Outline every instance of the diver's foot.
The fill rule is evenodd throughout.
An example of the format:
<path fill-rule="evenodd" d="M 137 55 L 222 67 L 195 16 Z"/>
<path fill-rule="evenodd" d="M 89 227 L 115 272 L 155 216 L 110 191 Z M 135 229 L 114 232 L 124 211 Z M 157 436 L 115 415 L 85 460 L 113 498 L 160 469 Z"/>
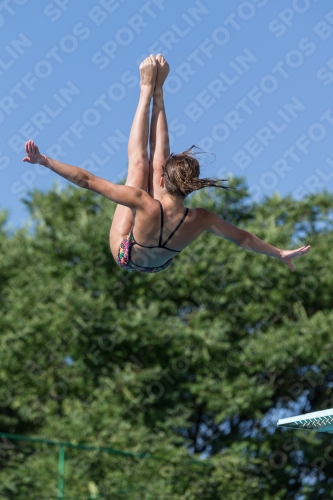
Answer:
<path fill-rule="evenodd" d="M 151 55 L 145 59 L 140 65 L 140 77 L 141 75 L 140 85 L 142 90 L 149 90 L 152 95 L 155 87 L 157 72 L 157 65 L 156 60 L 154 55 Z"/>
<path fill-rule="evenodd" d="M 164 57 L 160 54 L 159 53 L 156 57 L 157 69 L 157 73 L 155 85 L 155 91 L 161 90 L 164 83 L 170 70 L 169 64 L 167 62 Z"/>

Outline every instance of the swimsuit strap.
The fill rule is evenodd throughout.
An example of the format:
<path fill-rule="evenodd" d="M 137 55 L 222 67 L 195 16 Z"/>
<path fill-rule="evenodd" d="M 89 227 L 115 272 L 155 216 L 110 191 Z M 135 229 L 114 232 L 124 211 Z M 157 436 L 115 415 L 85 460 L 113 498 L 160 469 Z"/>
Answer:
<path fill-rule="evenodd" d="M 181 251 L 171 249 L 166 247 L 166 245 L 168 242 L 173 236 L 182 224 L 184 221 L 188 213 L 189 209 L 187 207 L 184 214 L 181 220 L 173 231 L 164 243 L 162 244 L 163 231 L 164 219 L 164 214 L 163 207 L 160 201 L 156 199 L 160 206 L 161 220 L 159 242 L 158 246 L 147 246 L 139 244 L 135 239 L 133 233 L 133 226 L 130 233 L 133 239 L 133 243 L 136 244 L 141 247 L 146 248 L 164 248 L 168 250 L 172 251 L 176 253 L 180 253 Z"/>
<path fill-rule="evenodd" d="M 167 248 L 165 246 L 168 242 L 173 236 L 180 227 L 184 221 L 188 213 L 189 208 L 186 208 L 185 212 L 181 220 L 173 231 L 169 236 L 166 241 L 162 244 L 163 225 L 164 221 L 164 214 L 162 205 L 160 201 L 156 200 L 159 203 L 161 211 L 161 226 L 159 243 L 159 247 L 163 248 Z M 181 251 L 176 251 L 171 249 L 167 249 L 175 252 L 179 252 Z"/>
<path fill-rule="evenodd" d="M 133 231 L 133 227 L 132 230 L 132 236 L 135 244 L 144 248 L 162 248 L 162 241 L 163 229 L 164 217 L 163 208 L 161 203 L 159 200 L 155 200 L 159 203 L 160 207 L 161 219 L 160 231 L 159 242 L 157 246 L 148 246 L 142 245 L 136 242 L 136 241 L 134 238 Z"/>
<path fill-rule="evenodd" d="M 133 232 L 133 226 L 130 232 L 130 236 L 131 235 L 133 240 L 133 244 L 135 244 L 143 248 L 148 248 L 150 249 L 155 248 L 159 248 L 156 246 L 146 246 L 139 243 L 135 240 Z"/>
<path fill-rule="evenodd" d="M 166 248 L 165 246 L 168 242 L 173 236 L 177 231 L 183 223 L 188 213 L 189 209 L 187 207 L 185 211 L 185 212 L 181 220 L 174 230 L 167 239 L 162 246 L 165 248 Z"/>

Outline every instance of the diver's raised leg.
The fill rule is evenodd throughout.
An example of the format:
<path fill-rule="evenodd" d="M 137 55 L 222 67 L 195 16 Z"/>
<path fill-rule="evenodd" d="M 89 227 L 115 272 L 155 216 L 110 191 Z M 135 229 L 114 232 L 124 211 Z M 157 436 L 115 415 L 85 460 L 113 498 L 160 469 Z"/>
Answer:
<path fill-rule="evenodd" d="M 170 70 L 169 65 L 161 54 L 156 55 L 157 69 L 157 73 L 153 99 L 153 108 L 150 129 L 150 149 L 149 172 L 149 183 L 148 190 L 150 195 L 156 199 L 160 199 L 161 188 L 160 185 L 160 180 L 162 173 L 162 166 L 170 154 L 169 138 L 166 114 L 164 104 L 163 89 L 163 85 Z"/>
<path fill-rule="evenodd" d="M 128 145 L 128 172 L 126 185 L 138 188 L 147 191 L 149 174 L 148 145 L 150 103 L 154 90 L 157 71 L 156 58 L 152 55 L 142 62 L 140 66 L 140 74 L 141 78 L 140 85 L 140 96 L 139 101 L 132 125 Z M 117 255 L 119 246 L 122 240 L 129 232 L 133 224 L 132 212 L 130 208 L 118 204 L 114 215 L 110 232 L 110 244 L 113 255 Z"/>

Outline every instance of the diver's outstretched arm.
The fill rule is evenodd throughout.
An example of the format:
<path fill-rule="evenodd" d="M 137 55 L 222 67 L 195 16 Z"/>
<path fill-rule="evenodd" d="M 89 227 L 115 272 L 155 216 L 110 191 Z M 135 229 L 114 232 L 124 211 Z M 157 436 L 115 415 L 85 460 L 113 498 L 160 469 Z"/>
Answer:
<path fill-rule="evenodd" d="M 35 164 L 38 163 L 48 168 L 64 178 L 82 188 L 91 190 L 113 201 L 118 204 L 128 207 L 132 209 L 141 207 L 142 203 L 142 195 L 149 196 L 142 190 L 134 187 L 115 184 L 92 174 L 86 170 L 79 167 L 69 165 L 49 158 L 40 154 L 38 146 L 31 140 L 26 143 L 26 156 L 23 161 Z"/>
<path fill-rule="evenodd" d="M 252 233 L 238 228 L 222 219 L 221 217 L 205 209 L 200 209 L 204 230 L 207 230 L 230 241 L 243 248 L 255 252 L 278 258 L 294 272 L 294 267 L 291 262 L 292 258 L 298 257 L 303 255 L 309 251 L 311 247 L 310 245 L 301 247 L 293 250 L 284 250 L 277 248 L 262 240 Z"/>

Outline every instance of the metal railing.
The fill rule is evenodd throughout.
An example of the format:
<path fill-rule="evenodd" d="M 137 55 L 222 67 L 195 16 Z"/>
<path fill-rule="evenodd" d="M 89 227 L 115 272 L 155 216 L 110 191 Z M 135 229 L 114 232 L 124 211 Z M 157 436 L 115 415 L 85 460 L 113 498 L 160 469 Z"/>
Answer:
<path fill-rule="evenodd" d="M 41 438 L 37 438 L 21 435 L 0 432 L 0 435 L 9 439 L 47 444 L 55 446 L 59 446 L 58 465 L 58 493 L 57 500 L 65 500 L 64 494 L 65 484 L 64 474 L 65 466 L 65 452 L 66 448 L 70 448 L 86 450 L 93 450 L 101 452 L 105 452 L 112 454 L 136 458 L 144 458 L 163 461 L 166 462 L 171 462 L 168 459 L 144 452 L 138 453 L 129 452 L 106 447 L 101 447 L 84 444 L 76 444 L 69 442 L 62 442 Z M 212 465 L 206 462 L 190 459 L 181 461 L 178 463 L 204 466 Z M 100 495 L 91 496 L 90 494 L 89 500 L 97 499 L 103 497 Z"/>

